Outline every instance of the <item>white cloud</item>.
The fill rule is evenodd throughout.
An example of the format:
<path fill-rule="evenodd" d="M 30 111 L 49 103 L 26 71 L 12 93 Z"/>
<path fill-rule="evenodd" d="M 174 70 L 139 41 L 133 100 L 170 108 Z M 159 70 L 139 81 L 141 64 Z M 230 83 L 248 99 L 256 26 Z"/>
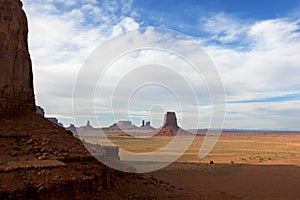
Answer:
<path fill-rule="evenodd" d="M 118 24 L 113 27 L 113 31 L 112 35 L 116 36 L 124 33 L 130 31 L 135 30 L 139 28 L 139 24 L 137 22 L 136 23 L 134 19 L 129 17 L 126 17 L 122 19 Z"/>
<path fill-rule="evenodd" d="M 281 47 L 279 48 L 283 48 L 287 47 L 294 42 L 294 41 L 299 42 L 300 38 L 299 29 L 299 23 L 300 21 L 290 21 L 287 19 L 274 19 L 272 20 L 266 20 L 255 23 L 251 28 L 249 32 L 249 36 L 253 38 L 254 42 L 255 42 L 256 48 L 266 48 L 271 49 Z"/>
<path fill-rule="evenodd" d="M 59 116 L 69 122 L 72 117 L 72 100 L 73 84 L 80 68 L 87 57 L 97 46 L 107 39 L 118 34 L 137 29 L 141 26 L 133 17 L 139 15 L 132 7 L 132 1 L 105 1 L 99 6 L 99 2 L 92 0 L 85 0 L 80 2 L 73 0 L 24 0 L 24 6 L 29 19 L 29 27 L 30 51 L 33 62 L 35 91 L 37 102 L 45 108 L 48 115 Z M 207 38 L 194 38 L 201 42 L 215 63 L 217 68 L 221 75 L 227 94 L 227 101 L 237 101 L 257 99 L 264 99 L 294 94 L 298 94 L 300 86 L 299 78 L 300 70 L 300 44 L 299 21 L 287 18 L 280 18 L 253 22 L 241 20 L 223 13 L 202 20 L 204 29 L 208 34 Z M 235 104 L 228 104 L 228 116 L 226 124 L 227 128 L 300 128 L 297 121 L 300 116 L 294 112 L 300 112 L 299 101 L 280 101 L 282 102 Z M 126 57 L 117 64 L 121 67 L 127 65 L 137 65 L 150 62 L 154 60 L 180 66 L 182 64 L 172 56 L 145 51 L 136 56 Z M 204 113 L 201 119 L 204 127 L 209 117 L 211 108 L 201 104 Z M 183 73 L 191 80 L 198 78 L 185 68 L 178 67 L 178 73 Z M 155 34 L 148 31 L 148 38 L 167 42 L 168 38 L 155 38 Z M 195 107 L 186 107 L 186 113 L 194 111 Z M 181 89 L 180 85 L 174 81 L 174 87 Z M 203 85 L 200 83 L 194 87 L 204 89 Z M 119 44 L 111 48 L 116 49 L 125 44 Z M 209 43 L 214 40 L 218 41 L 220 45 Z M 167 75 L 163 73 L 162 78 L 167 79 Z M 228 46 L 231 42 L 239 45 Z M 140 111 L 141 115 L 145 115 L 144 111 Z M 140 79 L 146 78 L 140 75 Z M 135 116 L 139 113 L 134 111 Z M 127 112 L 121 109 L 122 113 Z"/>
<path fill-rule="evenodd" d="M 23 0 L 24 8 L 28 17 L 29 27 L 29 44 L 31 56 L 33 63 L 35 92 L 37 103 L 43 106 L 46 110 L 46 114 L 51 116 L 58 115 L 68 118 L 72 117 L 72 98 L 73 84 L 77 75 L 78 71 L 86 58 L 94 49 L 106 39 L 113 36 L 114 32 L 114 27 L 120 27 L 123 31 L 127 31 L 138 28 L 138 24 L 130 17 L 119 16 L 116 12 L 123 7 L 123 5 L 115 1 L 107 1 L 100 7 L 96 5 L 98 1 L 92 0 L 87 0 L 79 2 L 71 0 L 67 1 L 55 0 L 38 1 L 28 0 Z M 130 9 L 130 2 L 124 2 L 125 8 Z M 124 15 L 129 10 L 124 10 Z"/>
<path fill-rule="evenodd" d="M 220 13 L 216 15 L 208 18 L 202 18 L 201 22 L 203 30 L 211 34 L 211 39 L 226 43 L 227 42 L 231 42 L 235 40 L 240 39 L 240 37 L 244 36 L 246 31 L 248 30 L 249 26 L 247 22 L 243 22 L 236 19 L 227 15 L 224 13 Z"/>
<path fill-rule="evenodd" d="M 101 88 L 96 88 L 96 100 L 97 114 L 102 117 L 114 112 L 109 109 L 112 103 L 116 115 L 122 118 L 126 117 L 128 112 L 137 114 L 139 112 L 141 117 L 145 115 L 145 110 L 149 109 L 155 104 L 159 104 L 166 110 L 175 110 L 180 115 L 189 117 L 183 117 L 182 124 L 185 127 L 197 127 L 197 120 L 189 120 L 193 117 L 197 119 L 198 102 L 194 98 L 193 90 L 191 90 L 191 86 L 197 90 L 197 97 L 201 100 L 201 104 L 210 104 L 210 97 L 205 85 L 200 76 L 196 74 L 192 66 L 182 59 L 169 52 L 163 50 L 145 49 L 124 55 L 116 60 L 103 75 L 100 84 Z M 89 109 L 82 110 L 81 108 L 87 105 L 88 101 L 81 99 L 90 86 L 92 86 L 91 94 L 98 78 L 97 70 L 107 57 L 118 55 L 131 48 L 144 47 L 145 43 L 151 46 L 164 45 L 165 47 L 170 46 L 174 46 L 177 41 L 178 51 L 192 51 L 187 46 L 188 43 L 180 40 L 167 34 L 162 34 L 150 28 L 140 32 L 133 32 L 130 36 L 116 40 L 112 40 L 109 45 L 101 48 L 100 51 L 106 51 L 99 55 L 94 55 L 95 59 L 91 59 L 94 66 L 89 66 L 89 74 L 84 76 L 78 89 L 78 96 L 76 107 L 82 115 L 92 115 L 90 111 L 93 106 L 88 106 Z M 131 98 L 135 100 L 129 110 L 127 110 Z M 206 125 L 210 117 L 201 118 L 206 120 L 201 123 Z M 192 52 L 198 56 L 202 56 L 201 52 Z M 154 91 L 153 87 L 153 83 L 163 84 L 156 86 Z M 155 121 L 160 121 L 164 113 L 160 113 L 160 117 Z M 92 94 L 91 98 L 95 98 Z"/>
<path fill-rule="evenodd" d="M 245 29 L 238 30 L 239 34 L 232 34 L 241 36 L 232 39 L 237 42 L 243 41 L 247 50 L 240 50 L 239 46 L 225 47 L 206 44 L 205 48 L 214 61 L 222 77 L 227 94 L 227 101 L 237 101 L 263 99 L 268 99 L 273 98 L 275 102 L 232 104 L 227 105 L 228 111 L 236 114 L 228 116 L 225 125 L 230 128 L 237 127 L 241 128 L 245 127 L 276 128 L 289 128 L 299 129 L 300 127 L 295 124 L 296 119 L 299 120 L 300 115 L 294 115 L 293 112 L 300 112 L 300 106 L 288 99 L 280 100 L 282 102 L 276 102 L 276 97 L 280 98 L 291 95 L 299 95 L 300 81 L 299 83 L 300 65 L 300 57 L 298 56 L 300 49 L 300 42 L 299 21 L 285 18 L 283 19 L 275 19 L 260 21 L 247 25 Z M 235 27 L 243 27 L 242 23 L 233 25 Z M 293 105 L 293 109 L 288 109 L 290 103 Z M 231 26 L 228 31 L 231 32 Z"/>
<path fill-rule="evenodd" d="M 297 77 L 300 71 L 299 62 L 300 64 L 300 58 L 297 53 L 300 48 L 300 40 L 299 25 L 294 21 L 289 21 L 285 19 L 278 19 L 276 20 L 267 20 L 254 23 L 245 31 L 246 38 L 240 37 L 235 39 L 239 41 L 245 39 L 249 45 L 248 50 L 242 51 L 234 46 L 232 47 L 225 47 L 206 44 L 205 48 L 214 61 L 222 77 L 229 94 L 229 99 L 233 98 L 243 99 L 267 97 L 270 95 L 276 96 L 287 92 L 294 92 L 299 84 Z"/>

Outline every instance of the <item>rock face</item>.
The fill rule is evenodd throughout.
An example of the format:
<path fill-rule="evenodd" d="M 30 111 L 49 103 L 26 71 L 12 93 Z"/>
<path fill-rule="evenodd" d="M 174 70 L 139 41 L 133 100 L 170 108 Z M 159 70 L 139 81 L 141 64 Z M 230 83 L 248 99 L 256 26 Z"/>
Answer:
<path fill-rule="evenodd" d="M 33 78 L 31 61 L 28 49 L 27 37 L 28 33 L 27 19 L 22 7 L 22 3 L 18 0 L 0 0 L 0 75 L 1 73 L 0 82 L 0 115 L 7 115 L 16 111 L 35 111 L 35 105 L 33 85 Z"/>

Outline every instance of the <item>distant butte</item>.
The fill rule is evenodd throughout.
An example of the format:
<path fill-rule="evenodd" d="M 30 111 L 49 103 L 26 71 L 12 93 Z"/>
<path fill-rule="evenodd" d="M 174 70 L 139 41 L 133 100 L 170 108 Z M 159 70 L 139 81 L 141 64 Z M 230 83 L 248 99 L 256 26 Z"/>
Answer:
<path fill-rule="evenodd" d="M 158 129 L 155 135 L 156 136 L 174 136 L 178 134 L 181 135 L 188 135 L 192 134 L 188 132 L 178 126 L 177 121 L 176 113 L 174 112 L 167 112 L 164 116 L 164 123 L 162 127 Z"/>

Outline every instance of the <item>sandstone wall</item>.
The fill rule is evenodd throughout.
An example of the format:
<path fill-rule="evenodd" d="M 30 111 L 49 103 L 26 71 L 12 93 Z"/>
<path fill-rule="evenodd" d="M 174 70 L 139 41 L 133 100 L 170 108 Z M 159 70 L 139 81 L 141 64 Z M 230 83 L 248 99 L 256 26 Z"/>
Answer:
<path fill-rule="evenodd" d="M 35 110 L 35 105 L 33 85 L 33 78 L 31 61 L 28 49 L 27 37 L 28 35 L 28 28 L 26 15 L 22 9 L 22 3 L 18 0 L 0 0 L 0 103 L 0 115 L 6 115 L 21 110 Z"/>

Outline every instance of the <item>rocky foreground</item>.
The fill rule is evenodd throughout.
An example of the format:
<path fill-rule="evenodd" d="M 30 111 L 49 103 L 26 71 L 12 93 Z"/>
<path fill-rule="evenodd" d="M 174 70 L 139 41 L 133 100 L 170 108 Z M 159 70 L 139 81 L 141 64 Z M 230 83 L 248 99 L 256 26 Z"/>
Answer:
<path fill-rule="evenodd" d="M 145 178 L 141 175 L 120 172 L 112 169 L 104 165 L 98 161 L 86 150 L 81 141 L 71 135 L 69 131 L 55 125 L 37 114 L 29 112 L 24 112 L 8 119 L 0 119 L 0 199 L 168 199 L 192 197 L 185 192 L 166 183 L 153 178 Z M 121 163 L 117 154 L 108 156 L 112 162 L 119 162 L 120 166 L 129 167 Z M 100 153 L 106 156 L 105 148 L 98 147 Z"/>

